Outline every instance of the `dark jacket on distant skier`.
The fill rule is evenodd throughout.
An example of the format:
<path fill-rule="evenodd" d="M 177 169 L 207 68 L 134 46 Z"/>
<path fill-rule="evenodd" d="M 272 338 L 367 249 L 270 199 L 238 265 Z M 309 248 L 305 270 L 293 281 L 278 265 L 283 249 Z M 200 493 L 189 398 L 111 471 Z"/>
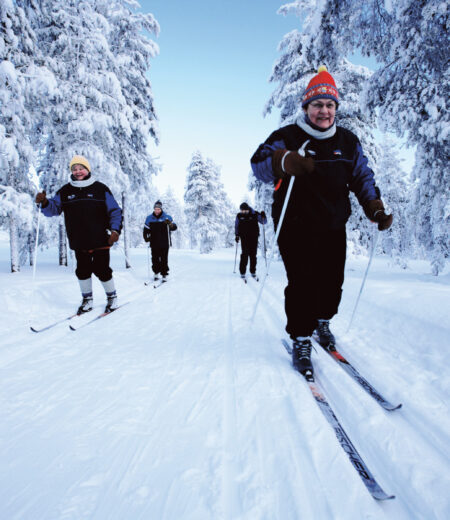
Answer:
<path fill-rule="evenodd" d="M 70 248 L 74 250 L 93 250 L 109 246 L 108 241 L 109 235 L 107 230 L 120 232 L 122 227 L 122 211 L 108 187 L 102 183 L 90 177 L 81 181 L 72 180 L 57 191 L 54 197 L 48 199 L 48 204 L 42 208 L 43 214 L 48 217 L 60 215 L 64 211 L 65 224 Z"/>
<path fill-rule="evenodd" d="M 169 232 L 177 230 L 177 225 L 173 222 L 173 218 L 162 210 L 161 215 L 157 216 L 153 213 L 152 213 L 146 217 L 143 232 L 143 237 L 146 242 L 150 242 L 151 248 L 162 249 L 169 248 Z M 169 220 L 170 224 L 165 221 Z"/>
<path fill-rule="evenodd" d="M 310 227 L 320 229 L 343 229 L 351 213 L 349 191 L 353 191 L 363 207 L 368 202 L 381 197 L 375 184 L 373 171 L 368 167 L 368 160 L 363 154 L 360 142 L 352 132 L 337 125 L 335 134 L 330 138 L 321 140 L 313 138 L 297 124 L 291 124 L 274 131 L 265 142 L 259 146 L 251 159 L 252 168 L 255 176 L 264 183 L 273 182 L 275 188 L 272 215 L 277 224 L 290 180 L 279 181 L 274 175 L 272 167 L 272 156 L 275 150 L 284 149 L 296 151 L 308 140 L 305 150 L 305 156 L 314 158 L 314 174 L 296 178 L 285 217 L 287 221 L 305 222 Z"/>
<path fill-rule="evenodd" d="M 252 239 L 256 240 L 258 237 L 260 232 L 258 223 L 265 224 L 267 223 L 267 218 L 262 216 L 261 213 L 257 212 L 252 208 L 248 205 L 249 212 L 247 213 L 240 212 L 236 215 L 235 224 L 235 235 L 240 237 L 243 241 Z"/>

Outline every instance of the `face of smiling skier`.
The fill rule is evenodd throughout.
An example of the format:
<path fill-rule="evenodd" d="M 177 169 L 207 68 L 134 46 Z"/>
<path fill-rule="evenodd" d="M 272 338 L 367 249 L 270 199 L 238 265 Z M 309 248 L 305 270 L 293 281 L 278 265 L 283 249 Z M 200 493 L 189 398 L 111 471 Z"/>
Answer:
<path fill-rule="evenodd" d="M 73 176 L 74 176 L 77 181 L 82 180 L 89 175 L 89 171 L 83 165 L 79 164 L 74 164 L 72 167 L 71 172 Z"/>
<path fill-rule="evenodd" d="M 336 106 L 335 101 L 328 99 L 316 99 L 308 104 L 304 109 L 308 117 L 313 124 L 322 129 L 327 129 L 332 126 L 335 120 Z"/>

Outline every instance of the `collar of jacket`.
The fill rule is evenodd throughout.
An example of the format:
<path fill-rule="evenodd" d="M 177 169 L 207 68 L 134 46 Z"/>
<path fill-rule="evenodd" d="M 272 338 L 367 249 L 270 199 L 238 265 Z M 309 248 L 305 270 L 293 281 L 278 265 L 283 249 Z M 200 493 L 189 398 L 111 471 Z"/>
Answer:
<path fill-rule="evenodd" d="M 80 188 L 89 186 L 96 182 L 94 178 L 91 175 L 89 178 L 78 181 L 73 179 L 71 174 L 70 180 L 70 184 L 75 187 L 79 187 Z"/>
<path fill-rule="evenodd" d="M 331 127 L 324 131 L 320 131 L 315 129 L 311 126 L 305 121 L 305 115 L 301 114 L 297 119 L 296 124 L 308 134 L 314 138 L 320 140 L 326 139 L 331 137 L 335 135 L 336 131 L 336 123 L 335 121 Z"/>

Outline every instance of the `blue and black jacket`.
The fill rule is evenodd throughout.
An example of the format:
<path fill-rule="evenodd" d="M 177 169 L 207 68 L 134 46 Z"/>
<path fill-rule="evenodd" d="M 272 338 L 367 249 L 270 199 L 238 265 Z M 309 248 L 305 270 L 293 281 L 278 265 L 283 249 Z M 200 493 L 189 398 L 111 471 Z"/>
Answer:
<path fill-rule="evenodd" d="M 249 239 L 257 239 L 259 235 L 259 227 L 258 223 L 265 224 L 267 223 L 267 219 L 261 215 L 261 213 L 255 211 L 253 208 L 249 207 L 249 213 L 244 213 L 240 212 L 236 215 L 235 224 L 235 234 L 244 240 Z"/>
<path fill-rule="evenodd" d="M 316 165 L 313 174 L 296 177 L 286 213 L 286 219 L 302 222 L 311 227 L 329 229 L 339 229 L 344 227 L 351 213 L 349 191 L 354 192 L 363 207 L 367 202 L 380 198 L 379 191 L 375 184 L 374 173 L 368 166 L 368 160 L 364 155 L 358 138 L 350 131 L 341 127 L 336 127 L 336 133 L 331 137 L 321 140 L 313 137 L 294 123 L 274 131 L 265 142 L 259 146 L 251 159 L 251 166 L 255 177 L 266 183 L 273 183 L 275 188 L 272 215 L 276 224 L 279 219 L 288 186 L 289 180 L 280 181 L 275 177 L 272 167 L 272 156 L 275 150 L 285 149 L 297 152 L 307 140 L 311 141 L 305 147 L 306 157 L 312 157 Z"/>
<path fill-rule="evenodd" d="M 48 204 L 42 208 L 43 214 L 48 217 L 60 215 L 63 211 L 70 249 L 75 250 L 92 250 L 107 247 L 109 237 L 107 230 L 120 232 L 122 227 L 122 211 L 108 187 L 100 182 L 89 179 L 85 181 L 70 182 L 62 187 L 53 198 L 48 198 Z"/>
<path fill-rule="evenodd" d="M 144 226 L 143 233 L 143 237 L 146 242 L 150 242 L 151 249 L 160 249 L 169 248 L 170 232 L 177 230 L 177 225 L 173 222 L 173 218 L 163 211 L 158 217 L 153 213 L 147 216 Z M 169 220 L 169 224 L 165 221 Z"/>

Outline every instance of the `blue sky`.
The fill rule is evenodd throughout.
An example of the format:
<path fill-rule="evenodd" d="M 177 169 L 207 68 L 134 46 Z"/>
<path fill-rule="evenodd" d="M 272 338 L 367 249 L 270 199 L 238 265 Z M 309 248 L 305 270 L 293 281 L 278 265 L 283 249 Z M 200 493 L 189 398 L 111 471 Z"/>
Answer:
<path fill-rule="evenodd" d="M 251 155 L 259 144 L 278 126 L 278 112 L 263 119 L 262 111 L 274 87 L 268 80 L 274 63 L 278 55 L 277 47 L 284 34 L 299 26 L 295 16 L 285 17 L 275 14 L 282 3 L 278 0 L 149 0 L 141 2 L 142 10 L 153 14 L 161 26 L 160 36 L 154 39 L 160 48 L 160 54 L 152 62 L 149 74 L 160 124 L 161 141 L 159 147 L 152 147 L 152 154 L 158 157 L 164 168 L 155 183 L 161 190 L 170 184 L 179 197 L 183 197 L 186 172 L 193 152 L 198 149 L 206 156 L 211 157 L 222 169 L 222 178 L 227 192 L 236 204 L 245 196 Z"/>

